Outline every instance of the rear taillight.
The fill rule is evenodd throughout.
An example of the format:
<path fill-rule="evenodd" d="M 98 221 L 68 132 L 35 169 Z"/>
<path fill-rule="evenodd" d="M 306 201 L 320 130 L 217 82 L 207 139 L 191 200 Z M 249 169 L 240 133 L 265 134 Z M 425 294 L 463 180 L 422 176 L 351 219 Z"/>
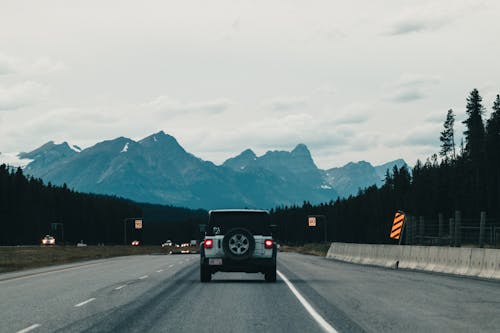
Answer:
<path fill-rule="evenodd" d="M 264 245 L 265 248 L 268 249 L 272 249 L 273 247 L 273 240 L 267 239 L 269 240 L 265 240 Z"/>
<path fill-rule="evenodd" d="M 211 239 L 206 239 L 204 242 L 204 248 L 207 249 L 211 249 L 213 246 L 213 240 Z"/>

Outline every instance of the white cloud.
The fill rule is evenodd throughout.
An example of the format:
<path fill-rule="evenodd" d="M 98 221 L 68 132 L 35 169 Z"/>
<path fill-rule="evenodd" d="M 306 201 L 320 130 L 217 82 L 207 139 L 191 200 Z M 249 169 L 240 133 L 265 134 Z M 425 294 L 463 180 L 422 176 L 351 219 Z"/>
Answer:
<path fill-rule="evenodd" d="M 399 78 L 396 82 L 389 84 L 386 88 L 389 92 L 387 99 L 390 100 L 401 103 L 406 103 L 422 99 L 426 97 L 426 93 L 430 90 L 431 87 L 440 83 L 440 78 L 436 76 L 428 76 L 417 74 L 405 74 Z"/>
<path fill-rule="evenodd" d="M 228 109 L 233 103 L 229 100 L 224 98 L 199 102 L 182 102 L 168 96 L 162 95 L 140 106 L 142 107 L 159 111 L 167 111 L 171 115 L 177 113 L 181 114 L 192 113 L 206 113 L 213 114 L 220 113 Z"/>
<path fill-rule="evenodd" d="M 10 58 L 0 53 L 0 76 L 2 75 L 11 74 L 16 72 L 16 66 L 12 58 Z"/>
<path fill-rule="evenodd" d="M 465 0 L 455 0 L 453 1 L 418 1 L 412 6 L 405 6 L 403 10 L 392 21 L 388 30 L 387 34 L 392 35 L 400 35 L 415 34 L 429 31 L 434 32 L 452 24 L 466 15 L 471 15 L 473 12 L 482 7 L 482 3 L 477 1 Z"/>
<path fill-rule="evenodd" d="M 34 59 L 29 60 L 25 59 L 17 58 L 0 53 L 0 75 L 14 74 L 21 75 L 30 76 L 43 75 L 63 70 L 67 67 L 62 62 L 53 60 L 49 57 L 41 57 Z"/>
<path fill-rule="evenodd" d="M 299 109 L 304 108 L 307 104 L 308 98 L 301 96 L 297 97 L 277 97 L 267 100 L 265 100 L 262 104 L 266 107 L 270 108 L 271 110 L 278 111 L 286 111 Z"/>
<path fill-rule="evenodd" d="M 30 105 L 39 101 L 47 97 L 50 90 L 48 86 L 36 82 L 30 81 L 26 81 L 9 87 L 4 87 L 0 86 L 0 110 L 13 110 Z"/>

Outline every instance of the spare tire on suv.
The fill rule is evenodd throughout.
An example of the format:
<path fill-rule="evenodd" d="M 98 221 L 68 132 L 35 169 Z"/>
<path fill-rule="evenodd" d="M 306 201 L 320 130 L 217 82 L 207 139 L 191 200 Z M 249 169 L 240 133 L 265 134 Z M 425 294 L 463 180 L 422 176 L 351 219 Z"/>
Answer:
<path fill-rule="evenodd" d="M 230 258 L 234 260 L 242 260 L 249 259 L 252 255 L 254 251 L 255 247 L 255 240 L 251 232 L 246 229 L 242 228 L 233 228 L 227 232 L 222 241 L 222 246 L 224 250 L 226 255 Z"/>

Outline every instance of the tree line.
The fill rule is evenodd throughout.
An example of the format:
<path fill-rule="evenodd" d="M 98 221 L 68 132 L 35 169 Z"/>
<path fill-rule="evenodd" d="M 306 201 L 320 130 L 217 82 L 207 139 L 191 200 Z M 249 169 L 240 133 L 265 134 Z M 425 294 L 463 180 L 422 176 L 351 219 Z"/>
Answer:
<path fill-rule="evenodd" d="M 114 196 L 79 193 L 64 186 L 55 186 L 50 183 L 44 184 L 42 180 L 24 175 L 21 168 L 14 169 L 2 164 L 0 170 L 0 245 L 25 245 L 40 244 L 41 238 L 47 234 L 55 236 L 58 244 L 74 244 L 81 240 L 89 244 L 130 244 L 131 240 L 138 239 L 146 243 L 158 245 L 167 239 L 180 242 L 198 237 L 198 225 L 206 222 L 206 210 L 193 211 L 189 209 L 158 205 L 142 204 Z M 134 226 L 134 218 L 143 218 L 143 230 L 136 230 Z"/>
<path fill-rule="evenodd" d="M 434 217 L 440 212 L 446 216 L 452 216 L 455 210 L 460 210 L 465 217 L 474 217 L 485 210 L 490 218 L 496 218 L 500 223 L 500 98 L 498 94 L 492 104 L 492 111 L 489 118 L 485 120 L 485 108 L 478 90 L 474 88 L 466 99 L 466 104 L 463 139 L 457 145 L 454 126 L 456 114 L 451 109 L 447 111 L 442 131 L 439 135 L 441 151 L 431 156 L 424 162 L 418 160 L 411 171 L 405 166 L 387 171 L 384 184 L 380 188 L 373 186 L 360 190 L 357 195 L 318 205 L 312 205 L 306 201 L 301 205 L 278 207 L 272 210 L 275 223 L 279 226 L 279 235 L 283 242 L 303 242 L 312 237 L 319 241 L 324 238 L 321 223 L 316 231 L 306 226 L 308 215 L 325 215 L 327 223 L 327 237 L 329 241 L 365 243 L 392 243 L 388 236 L 394 215 L 397 210 L 404 210 L 408 215 Z"/>
<path fill-rule="evenodd" d="M 55 235 L 59 243 L 63 241 L 72 242 L 83 240 L 93 243 L 119 243 L 123 234 L 116 231 L 123 230 L 123 219 L 128 216 L 138 216 L 142 214 L 141 209 L 137 204 L 127 200 L 109 196 L 79 193 L 69 189 L 65 186 L 53 186 L 50 182 L 46 185 L 39 179 L 24 176 L 21 167 L 14 170 L 4 165 L 0 165 L 0 245 L 40 244 L 40 238 L 47 234 Z"/>

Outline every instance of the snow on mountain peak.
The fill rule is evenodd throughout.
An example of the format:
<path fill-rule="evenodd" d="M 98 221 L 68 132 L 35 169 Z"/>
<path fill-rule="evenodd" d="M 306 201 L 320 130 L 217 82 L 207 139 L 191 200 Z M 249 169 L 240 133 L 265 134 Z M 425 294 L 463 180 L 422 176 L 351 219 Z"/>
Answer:
<path fill-rule="evenodd" d="M 20 153 L 0 153 L 0 164 L 5 164 L 11 167 L 19 167 L 23 168 L 33 161 L 33 159 L 23 158 L 19 157 Z"/>
<path fill-rule="evenodd" d="M 128 151 L 129 145 L 128 141 L 122 149 L 120 153 L 124 153 Z"/>

